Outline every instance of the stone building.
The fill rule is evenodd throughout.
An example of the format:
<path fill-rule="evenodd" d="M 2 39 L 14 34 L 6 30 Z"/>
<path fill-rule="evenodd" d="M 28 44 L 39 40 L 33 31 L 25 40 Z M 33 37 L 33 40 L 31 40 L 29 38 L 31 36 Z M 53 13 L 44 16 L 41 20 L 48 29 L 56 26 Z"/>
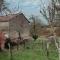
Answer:
<path fill-rule="evenodd" d="M 23 35 L 26 34 L 24 35 L 29 34 L 29 23 L 30 23 L 24 15 L 23 13 L 16 13 L 18 14 L 13 14 L 4 16 L 0 16 L 0 31 L 7 32 L 9 35 L 9 31 L 10 33 L 13 32 L 19 32 Z"/>
<path fill-rule="evenodd" d="M 0 37 L 6 38 L 5 37 L 10 37 L 11 39 L 15 39 L 19 37 L 19 32 L 22 37 L 22 38 L 26 39 L 29 38 L 30 33 L 29 32 L 30 29 L 29 29 L 29 24 L 30 22 L 28 20 L 24 15 L 23 13 L 11 14 L 10 15 L 6 15 L 6 16 L 0 16 L 0 32 L 1 32 Z M 4 42 L 1 42 L 1 41 L 5 41 L 5 40 L 0 39 L 0 43 L 2 43 L 0 44 L 1 47 L 1 44 L 2 44 L 2 46 L 4 46 Z M 1 34 L 4 34 L 4 35 Z M 5 37 L 2 36 L 5 36 Z M 3 48 L 3 47 L 2 47 Z"/>

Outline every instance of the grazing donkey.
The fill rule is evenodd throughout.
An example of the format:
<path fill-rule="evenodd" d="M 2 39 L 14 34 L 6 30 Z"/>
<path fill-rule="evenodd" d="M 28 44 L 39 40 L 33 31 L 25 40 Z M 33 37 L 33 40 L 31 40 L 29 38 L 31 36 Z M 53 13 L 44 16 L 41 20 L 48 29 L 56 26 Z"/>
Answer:
<path fill-rule="evenodd" d="M 47 51 L 47 57 L 49 55 L 49 51 L 48 53 L 49 47 L 51 43 L 55 45 L 58 50 L 58 40 L 55 34 L 53 37 L 53 35 L 51 36 L 49 36 L 46 42 L 47 46 L 46 45 Z"/>
<path fill-rule="evenodd" d="M 58 48 L 58 41 L 56 40 L 58 40 L 56 36 L 49 36 L 47 40 L 47 49 L 48 49 L 50 44 L 52 43 L 55 44 L 56 48 Z"/>

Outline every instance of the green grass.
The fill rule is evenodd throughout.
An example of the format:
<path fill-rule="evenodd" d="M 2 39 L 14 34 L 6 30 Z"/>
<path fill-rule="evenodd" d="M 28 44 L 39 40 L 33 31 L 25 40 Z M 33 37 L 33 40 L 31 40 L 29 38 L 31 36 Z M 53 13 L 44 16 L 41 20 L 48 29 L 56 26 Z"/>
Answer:
<path fill-rule="evenodd" d="M 57 50 L 54 46 L 50 46 L 49 51 L 49 56 L 47 56 L 46 52 L 47 52 L 44 45 L 43 44 L 44 47 L 42 49 L 42 41 L 38 40 L 34 42 L 27 46 L 30 46 L 30 49 L 26 49 L 25 47 L 25 49 L 21 47 L 17 52 L 17 50 L 13 50 L 13 60 L 58 60 L 58 55 Z M 8 51 L 6 52 L 0 52 L 0 60 L 10 60 L 10 55 Z"/>

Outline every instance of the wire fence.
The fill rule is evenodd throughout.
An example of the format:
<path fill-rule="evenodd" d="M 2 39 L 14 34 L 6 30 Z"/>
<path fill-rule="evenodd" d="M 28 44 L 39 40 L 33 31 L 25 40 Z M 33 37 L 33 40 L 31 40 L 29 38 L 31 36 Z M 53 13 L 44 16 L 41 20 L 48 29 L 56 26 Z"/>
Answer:
<path fill-rule="evenodd" d="M 39 38 L 41 39 L 37 39 L 35 42 L 34 40 L 25 44 L 25 48 L 24 49 L 23 45 L 19 45 L 19 50 L 17 52 L 17 46 L 14 47 L 14 49 L 12 49 L 12 60 L 20 60 L 20 59 L 23 60 L 34 60 L 32 59 L 37 60 L 59 60 L 59 53 L 57 49 L 53 43 L 50 44 L 48 51 L 48 54 L 47 51 L 46 44 L 47 46 L 46 41 L 45 37 L 44 39 Z M 5 59 L 3 58 L 4 56 L 5 58 L 6 59 L 11 60 L 11 57 L 9 52 L 8 49 L 6 54 L 4 51 L 4 53 L 0 53 L 0 59 L 1 60 Z M 2 54 L 2 56 L 1 55 Z"/>

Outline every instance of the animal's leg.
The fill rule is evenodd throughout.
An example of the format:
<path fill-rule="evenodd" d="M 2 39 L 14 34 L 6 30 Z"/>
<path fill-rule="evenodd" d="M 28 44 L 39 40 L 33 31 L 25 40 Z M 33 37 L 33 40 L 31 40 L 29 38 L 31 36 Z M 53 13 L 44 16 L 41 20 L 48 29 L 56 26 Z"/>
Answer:
<path fill-rule="evenodd" d="M 47 56 L 49 56 L 49 43 L 47 43 Z"/>
<path fill-rule="evenodd" d="M 19 50 L 19 46 L 18 42 L 19 44 L 18 39 L 16 44 L 18 45 L 16 45 L 17 49 L 17 52 Z"/>
<path fill-rule="evenodd" d="M 58 50 L 58 48 L 59 42 L 58 44 L 56 39 L 54 39 L 55 41 L 55 45 Z"/>
<path fill-rule="evenodd" d="M 58 43 L 55 43 L 56 48 L 58 49 L 59 47 L 58 48 Z"/>
<path fill-rule="evenodd" d="M 47 50 L 49 47 L 49 43 L 47 43 Z"/>
<path fill-rule="evenodd" d="M 54 43 L 57 49 L 58 49 L 58 45 L 57 40 L 55 35 L 54 38 L 54 42 L 56 43 Z"/>
<path fill-rule="evenodd" d="M 1 43 L 1 50 L 4 50 L 5 44 L 3 43 L 5 42 Z"/>

